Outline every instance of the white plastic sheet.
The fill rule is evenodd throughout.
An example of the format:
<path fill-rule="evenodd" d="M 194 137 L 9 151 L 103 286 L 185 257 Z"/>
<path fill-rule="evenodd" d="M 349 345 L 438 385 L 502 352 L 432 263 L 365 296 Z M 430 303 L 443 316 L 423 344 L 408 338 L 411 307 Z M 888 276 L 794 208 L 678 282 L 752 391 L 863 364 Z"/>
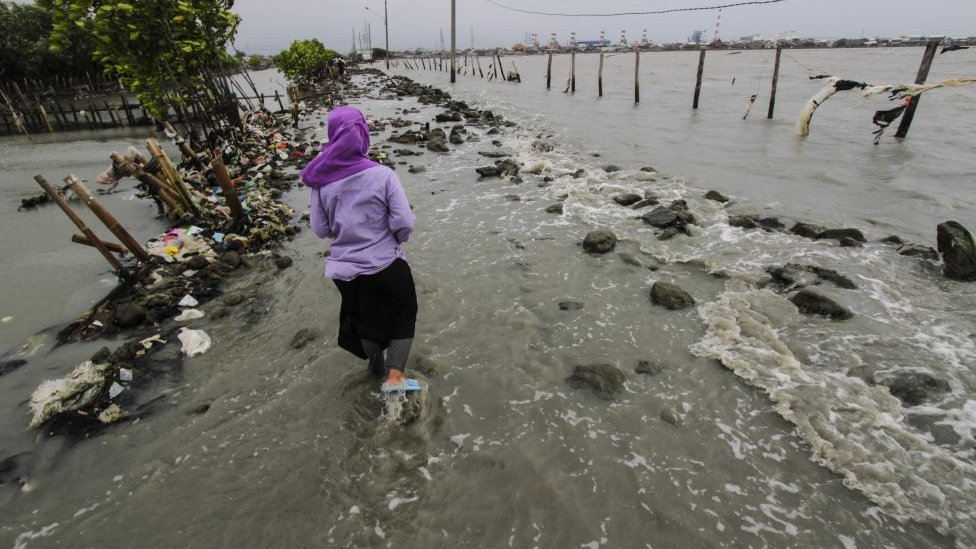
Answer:
<path fill-rule="evenodd" d="M 211 347 L 211 338 L 202 330 L 195 330 L 183 327 L 178 336 L 182 344 L 182 352 L 189 357 L 197 356 L 206 352 Z"/>

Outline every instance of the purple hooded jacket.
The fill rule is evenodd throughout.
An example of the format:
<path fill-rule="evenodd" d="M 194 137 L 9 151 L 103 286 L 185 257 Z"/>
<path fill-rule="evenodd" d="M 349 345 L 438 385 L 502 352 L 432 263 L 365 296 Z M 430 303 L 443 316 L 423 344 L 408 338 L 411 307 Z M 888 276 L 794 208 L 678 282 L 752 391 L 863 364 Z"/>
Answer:
<path fill-rule="evenodd" d="M 350 280 L 361 274 L 373 274 L 389 266 L 395 259 L 405 257 L 400 243 L 406 242 L 413 230 L 415 219 L 400 182 L 392 170 L 367 158 L 369 143 L 368 127 L 361 111 L 345 105 L 330 112 L 328 120 L 329 142 L 323 146 L 322 151 L 301 173 L 302 180 L 311 190 L 310 225 L 319 238 L 334 238 L 325 265 L 325 275 L 333 279 Z"/>

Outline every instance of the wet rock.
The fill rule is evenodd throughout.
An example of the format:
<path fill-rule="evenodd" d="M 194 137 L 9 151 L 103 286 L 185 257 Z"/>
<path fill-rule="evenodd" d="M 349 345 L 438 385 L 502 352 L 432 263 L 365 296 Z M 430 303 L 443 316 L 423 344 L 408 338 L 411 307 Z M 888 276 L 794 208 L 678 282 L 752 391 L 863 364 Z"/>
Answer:
<path fill-rule="evenodd" d="M 456 145 L 465 144 L 465 135 L 467 134 L 467 130 L 461 125 L 457 125 L 452 128 L 449 138 L 449 142 Z"/>
<path fill-rule="evenodd" d="M 417 174 L 418 173 L 423 173 L 427 171 L 426 167 L 424 166 L 411 166 L 408 170 L 409 173 Z"/>
<path fill-rule="evenodd" d="M 506 159 L 497 163 L 496 166 L 500 176 L 505 177 L 516 177 L 519 173 L 519 167 L 518 163 L 510 159 Z"/>
<path fill-rule="evenodd" d="M 850 238 L 858 242 L 862 243 L 866 242 L 866 239 L 860 230 L 852 228 L 844 228 L 840 229 L 826 229 L 820 233 L 819 238 L 828 239 L 840 240 L 844 238 Z"/>
<path fill-rule="evenodd" d="M 224 301 L 225 305 L 233 307 L 241 304 L 246 298 L 244 294 L 240 292 L 236 292 L 225 296 Z"/>
<path fill-rule="evenodd" d="M 588 233 L 583 242 L 583 249 L 588 252 L 592 253 L 601 254 L 606 253 L 613 250 L 617 242 L 617 237 L 612 231 L 604 229 L 599 229 Z"/>
<path fill-rule="evenodd" d="M 676 200 L 669 205 L 669 209 L 674 212 L 681 223 L 688 224 L 694 224 L 696 220 L 694 216 L 688 208 L 686 201 L 682 200 Z"/>
<path fill-rule="evenodd" d="M 710 190 L 704 196 L 705 199 L 716 201 L 722 203 L 727 203 L 730 199 L 718 191 Z"/>
<path fill-rule="evenodd" d="M 909 406 L 916 406 L 923 403 L 932 401 L 950 391 L 950 387 L 947 381 L 936 378 L 928 373 L 920 372 L 900 372 L 891 378 L 882 380 L 882 384 L 888 387 L 891 394 Z"/>
<path fill-rule="evenodd" d="M 653 303 L 671 310 L 677 310 L 687 308 L 693 306 L 695 302 L 694 298 L 687 292 L 675 284 L 658 281 L 653 284 L 650 293 L 650 298 Z"/>
<path fill-rule="evenodd" d="M 555 149 L 553 144 L 544 140 L 538 139 L 533 141 L 531 145 L 532 150 L 539 152 L 550 152 Z"/>
<path fill-rule="evenodd" d="M 906 242 L 900 237 L 896 235 L 891 235 L 881 239 L 880 242 L 898 245 L 906 244 Z"/>
<path fill-rule="evenodd" d="M 509 152 L 503 151 L 493 151 L 489 150 L 487 151 L 479 151 L 478 154 L 485 157 L 490 158 L 502 158 L 506 157 L 511 156 Z"/>
<path fill-rule="evenodd" d="M 640 168 L 640 172 L 655 173 L 658 171 L 654 168 L 649 166 L 647 166 Z"/>
<path fill-rule="evenodd" d="M 412 156 L 417 154 L 419 154 L 410 149 L 395 149 L 391 152 L 397 156 Z"/>
<path fill-rule="evenodd" d="M 612 165 L 603 166 L 603 170 L 607 173 L 613 173 L 621 170 L 620 166 L 610 164 Z"/>
<path fill-rule="evenodd" d="M 276 266 L 280 269 L 284 269 L 290 267 L 293 263 L 292 257 L 285 255 L 277 255 L 274 260 Z"/>
<path fill-rule="evenodd" d="M 809 289 L 802 289 L 789 300 L 799 309 L 801 313 L 820 315 L 829 317 L 835 320 L 844 320 L 854 317 L 850 311 L 831 299 Z"/>
<path fill-rule="evenodd" d="M 24 452 L 4 457 L 0 462 L 0 485 L 7 484 L 11 484 L 24 485 L 29 481 L 32 474 L 32 470 L 37 459 L 33 453 L 29 452 Z"/>
<path fill-rule="evenodd" d="M 575 171 L 572 175 L 573 179 L 578 179 L 583 177 L 586 175 L 586 171 L 584 169 L 580 168 Z"/>
<path fill-rule="evenodd" d="M 583 303 L 576 301 L 563 301 L 558 304 L 559 309 L 566 311 L 575 310 L 579 310 L 583 308 Z"/>
<path fill-rule="evenodd" d="M 665 422 L 673 426 L 679 426 L 681 422 L 679 416 L 675 413 L 673 409 L 669 408 L 664 408 L 659 414 L 660 419 Z"/>
<path fill-rule="evenodd" d="M 664 206 L 660 206 L 641 216 L 642 221 L 647 224 L 657 228 L 664 228 L 675 224 L 678 220 L 678 216 L 675 211 L 670 208 Z"/>
<path fill-rule="evenodd" d="M 551 205 L 546 208 L 546 213 L 559 214 L 563 214 L 563 204 L 559 203 L 560 204 L 555 204 Z"/>
<path fill-rule="evenodd" d="M 677 227 L 673 226 L 669 226 L 662 230 L 658 237 L 657 237 L 659 241 L 664 241 L 669 240 L 682 233 Z"/>
<path fill-rule="evenodd" d="M 636 257 L 632 254 L 623 252 L 619 254 L 619 256 L 623 262 L 629 265 L 637 267 L 644 267 L 643 263 Z"/>
<path fill-rule="evenodd" d="M 297 332 L 293 337 L 290 344 L 293 349 L 301 349 L 312 341 L 321 337 L 321 332 L 315 329 L 303 328 Z"/>
<path fill-rule="evenodd" d="M 576 366 L 571 376 L 566 380 L 569 385 L 576 389 L 590 388 L 598 396 L 605 399 L 609 399 L 622 388 L 626 377 L 616 366 L 609 364 L 599 364 L 597 365 L 586 365 Z"/>
<path fill-rule="evenodd" d="M 8 359 L 4 360 L 0 360 L 0 377 L 14 371 L 21 367 L 27 363 L 27 361 L 23 359 Z"/>
<path fill-rule="evenodd" d="M 834 270 L 812 265 L 790 263 L 780 267 L 767 267 L 767 272 L 771 274 L 775 282 L 786 287 L 801 287 L 825 281 L 831 282 L 841 288 L 848 289 L 856 289 L 857 287 L 853 281 Z M 810 279 L 807 274 L 815 275 L 815 280 Z"/>
<path fill-rule="evenodd" d="M 937 226 L 937 240 L 938 250 L 944 260 L 943 273 L 947 278 L 964 281 L 971 281 L 976 280 L 976 245 L 970 232 L 957 221 L 948 221 Z"/>
<path fill-rule="evenodd" d="M 495 166 L 483 166 L 485 167 L 480 167 L 475 170 L 481 177 L 499 177 L 499 169 Z"/>
<path fill-rule="evenodd" d="M 426 141 L 426 136 L 421 131 L 411 130 L 400 134 L 395 133 L 388 138 L 388 141 L 401 144 L 417 144 Z"/>
<path fill-rule="evenodd" d="M 449 111 L 451 112 L 447 112 L 441 113 L 435 116 L 435 121 L 440 123 L 449 122 L 459 122 L 463 120 L 458 112 Z"/>
<path fill-rule="evenodd" d="M 659 203 L 659 199 L 652 197 L 647 197 L 635 203 L 631 206 L 632 209 L 637 210 L 642 209 L 646 207 L 658 205 Z"/>
<path fill-rule="evenodd" d="M 520 184 L 524 181 L 521 176 L 515 176 L 511 178 L 510 182 L 517 185 Z"/>
<path fill-rule="evenodd" d="M 118 306 L 115 310 L 114 321 L 117 326 L 123 329 L 137 327 L 146 319 L 147 313 L 146 308 L 134 303 L 125 303 Z"/>
<path fill-rule="evenodd" d="M 789 229 L 791 233 L 800 236 L 813 239 L 819 238 L 821 234 L 825 229 L 824 227 L 817 225 L 801 222 L 799 222 Z"/>
<path fill-rule="evenodd" d="M 653 376 L 661 373 L 665 369 L 664 365 L 658 362 L 653 362 L 646 360 L 641 360 L 640 359 L 634 373 Z"/>
<path fill-rule="evenodd" d="M 777 217 L 767 217 L 759 219 L 757 223 L 758 227 L 766 231 L 771 232 L 776 232 L 785 230 L 785 226 Z"/>
<path fill-rule="evenodd" d="M 930 247 L 909 243 L 898 245 L 897 252 L 901 255 L 912 257 L 916 257 L 927 260 L 934 261 L 939 261 L 939 255 L 937 251 Z"/>
<path fill-rule="evenodd" d="M 242 261 L 240 253 L 236 251 L 231 250 L 223 253 L 220 257 L 221 261 L 232 268 L 236 268 L 241 265 Z"/>
<path fill-rule="evenodd" d="M 758 217 L 753 215 L 734 215 L 729 217 L 728 224 L 733 227 L 737 227 L 747 229 L 753 229 L 758 227 Z"/>
<path fill-rule="evenodd" d="M 631 206 L 642 200 L 641 196 L 635 193 L 625 193 L 617 195 L 613 198 L 614 202 L 622 206 Z"/>
<path fill-rule="evenodd" d="M 201 415 L 207 412 L 211 407 L 210 403 L 205 403 L 192 407 L 188 412 L 189 415 Z"/>
<path fill-rule="evenodd" d="M 210 263 L 208 259 L 200 255 L 196 255 L 188 259 L 185 263 L 186 267 L 192 270 L 200 271 L 206 268 Z"/>
<path fill-rule="evenodd" d="M 853 248 L 857 248 L 864 247 L 862 243 L 852 238 L 848 237 L 844 237 L 838 240 L 840 246 L 843 247 Z"/>
<path fill-rule="evenodd" d="M 446 144 L 446 140 L 438 139 L 433 139 L 428 141 L 426 147 L 429 150 L 433 152 L 449 152 L 450 150 Z"/>

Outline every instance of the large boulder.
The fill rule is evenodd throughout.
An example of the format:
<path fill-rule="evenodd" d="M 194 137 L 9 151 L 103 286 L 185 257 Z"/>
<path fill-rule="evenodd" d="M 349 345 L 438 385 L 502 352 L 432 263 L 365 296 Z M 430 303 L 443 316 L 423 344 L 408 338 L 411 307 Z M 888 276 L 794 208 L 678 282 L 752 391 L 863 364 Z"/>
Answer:
<path fill-rule="evenodd" d="M 622 206 L 631 206 L 642 200 L 642 196 L 635 193 L 623 193 L 613 197 L 614 202 Z"/>
<path fill-rule="evenodd" d="M 678 216 L 675 211 L 670 208 L 663 206 L 659 206 L 653 210 L 642 215 L 641 218 L 643 222 L 657 228 L 663 228 L 674 225 L 678 220 Z"/>
<path fill-rule="evenodd" d="M 815 314 L 829 317 L 835 320 L 845 320 L 854 316 L 851 312 L 831 299 L 818 293 L 808 289 L 802 289 L 789 300 L 804 314 Z"/>
<path fill-rule="evenodd" d="M 694 298 L 687 292 L 678 286 L 670 283 L 658 281 L 653 284 L 650 294 L 650 298 L 653 303 L 664 307 L 670 310 L 675 310 L 682 309 L 693 306 L 695 302 Z"/>
<path fill-rule="evenodd" d="M 576 366 L 571 376 L 566 381 L 575 389 L 590 388 L 598 396 L 605 399 L 609 399 L 622 388 L 626 377 L 620 369 L 610 364 L 599 364 Z"/>
<path fill-rule="evenodd" d="M 853 228 L 842 228 L 840 229 L 826 229 L 820 233 L 819 238 L 828 239 L 841 240 L 845 238 L 849 238 L 861 243 L 866 242 L 866 239 L 860 230 Z"/>
<path fill-rule="evenodd" d="M 933 377 L 929 374 L 921 372 L 903 372 L 889 379 L 883 380 L 882 384 L 887 386 L 892 395 L 896 397 L 908 406 L 916 406 L 925 402 L 929 402 L 951 390 L 947 381 Z"/>
<path fill-rule="evenodd" d="M 976 245 L 970 232 L 956 221 L 948 221 L 937 226 L 937 236 L 938 250 L 944 260 L 943 272 L 946 277 L 958 280 L 967 281 L 976 280 Z"/>
<path fill-rule="evenodd" d="M 617 242 L 617 237 L 612 231 L 604 229 L 600 229 L 589 232 L 584 239 L 583 244 L 584 250 L 591 253 L 601 254 L 609 252 L 613 250 Z"/>

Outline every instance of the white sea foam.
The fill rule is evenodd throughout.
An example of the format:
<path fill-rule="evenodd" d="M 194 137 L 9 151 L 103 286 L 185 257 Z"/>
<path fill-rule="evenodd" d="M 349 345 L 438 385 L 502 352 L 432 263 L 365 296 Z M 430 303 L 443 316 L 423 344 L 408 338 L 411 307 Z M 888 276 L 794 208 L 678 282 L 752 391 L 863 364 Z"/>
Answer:
<path fill-rule="evenodd" d="M 840 375 L 828 369 L 807 366 L 798 360 L 777 334 L 797 318 L 795 308 L 782 297 L 763 289 L 742 292 L 726 292 L 716 300 L 700 307 L 699 312 L 707 327 L 707 334 L 691 349 L 700 356 L 717 359 L 741 378 L 766 390 L 779 414 L 796 425 L 797 432 L 810 446 L 816 461 L 843 476 L 845 485 L 861 491 L 890 514 L 932 524 L 941 531 L 956 536 L 962 545 L 976 544 L 976 467 L 913 432 L 903 421 L 900 403 L 884 387 L 870 386 L 859 378 Z M 773 527 L 756 521 L 750 529 L 757 531 Z"/>

